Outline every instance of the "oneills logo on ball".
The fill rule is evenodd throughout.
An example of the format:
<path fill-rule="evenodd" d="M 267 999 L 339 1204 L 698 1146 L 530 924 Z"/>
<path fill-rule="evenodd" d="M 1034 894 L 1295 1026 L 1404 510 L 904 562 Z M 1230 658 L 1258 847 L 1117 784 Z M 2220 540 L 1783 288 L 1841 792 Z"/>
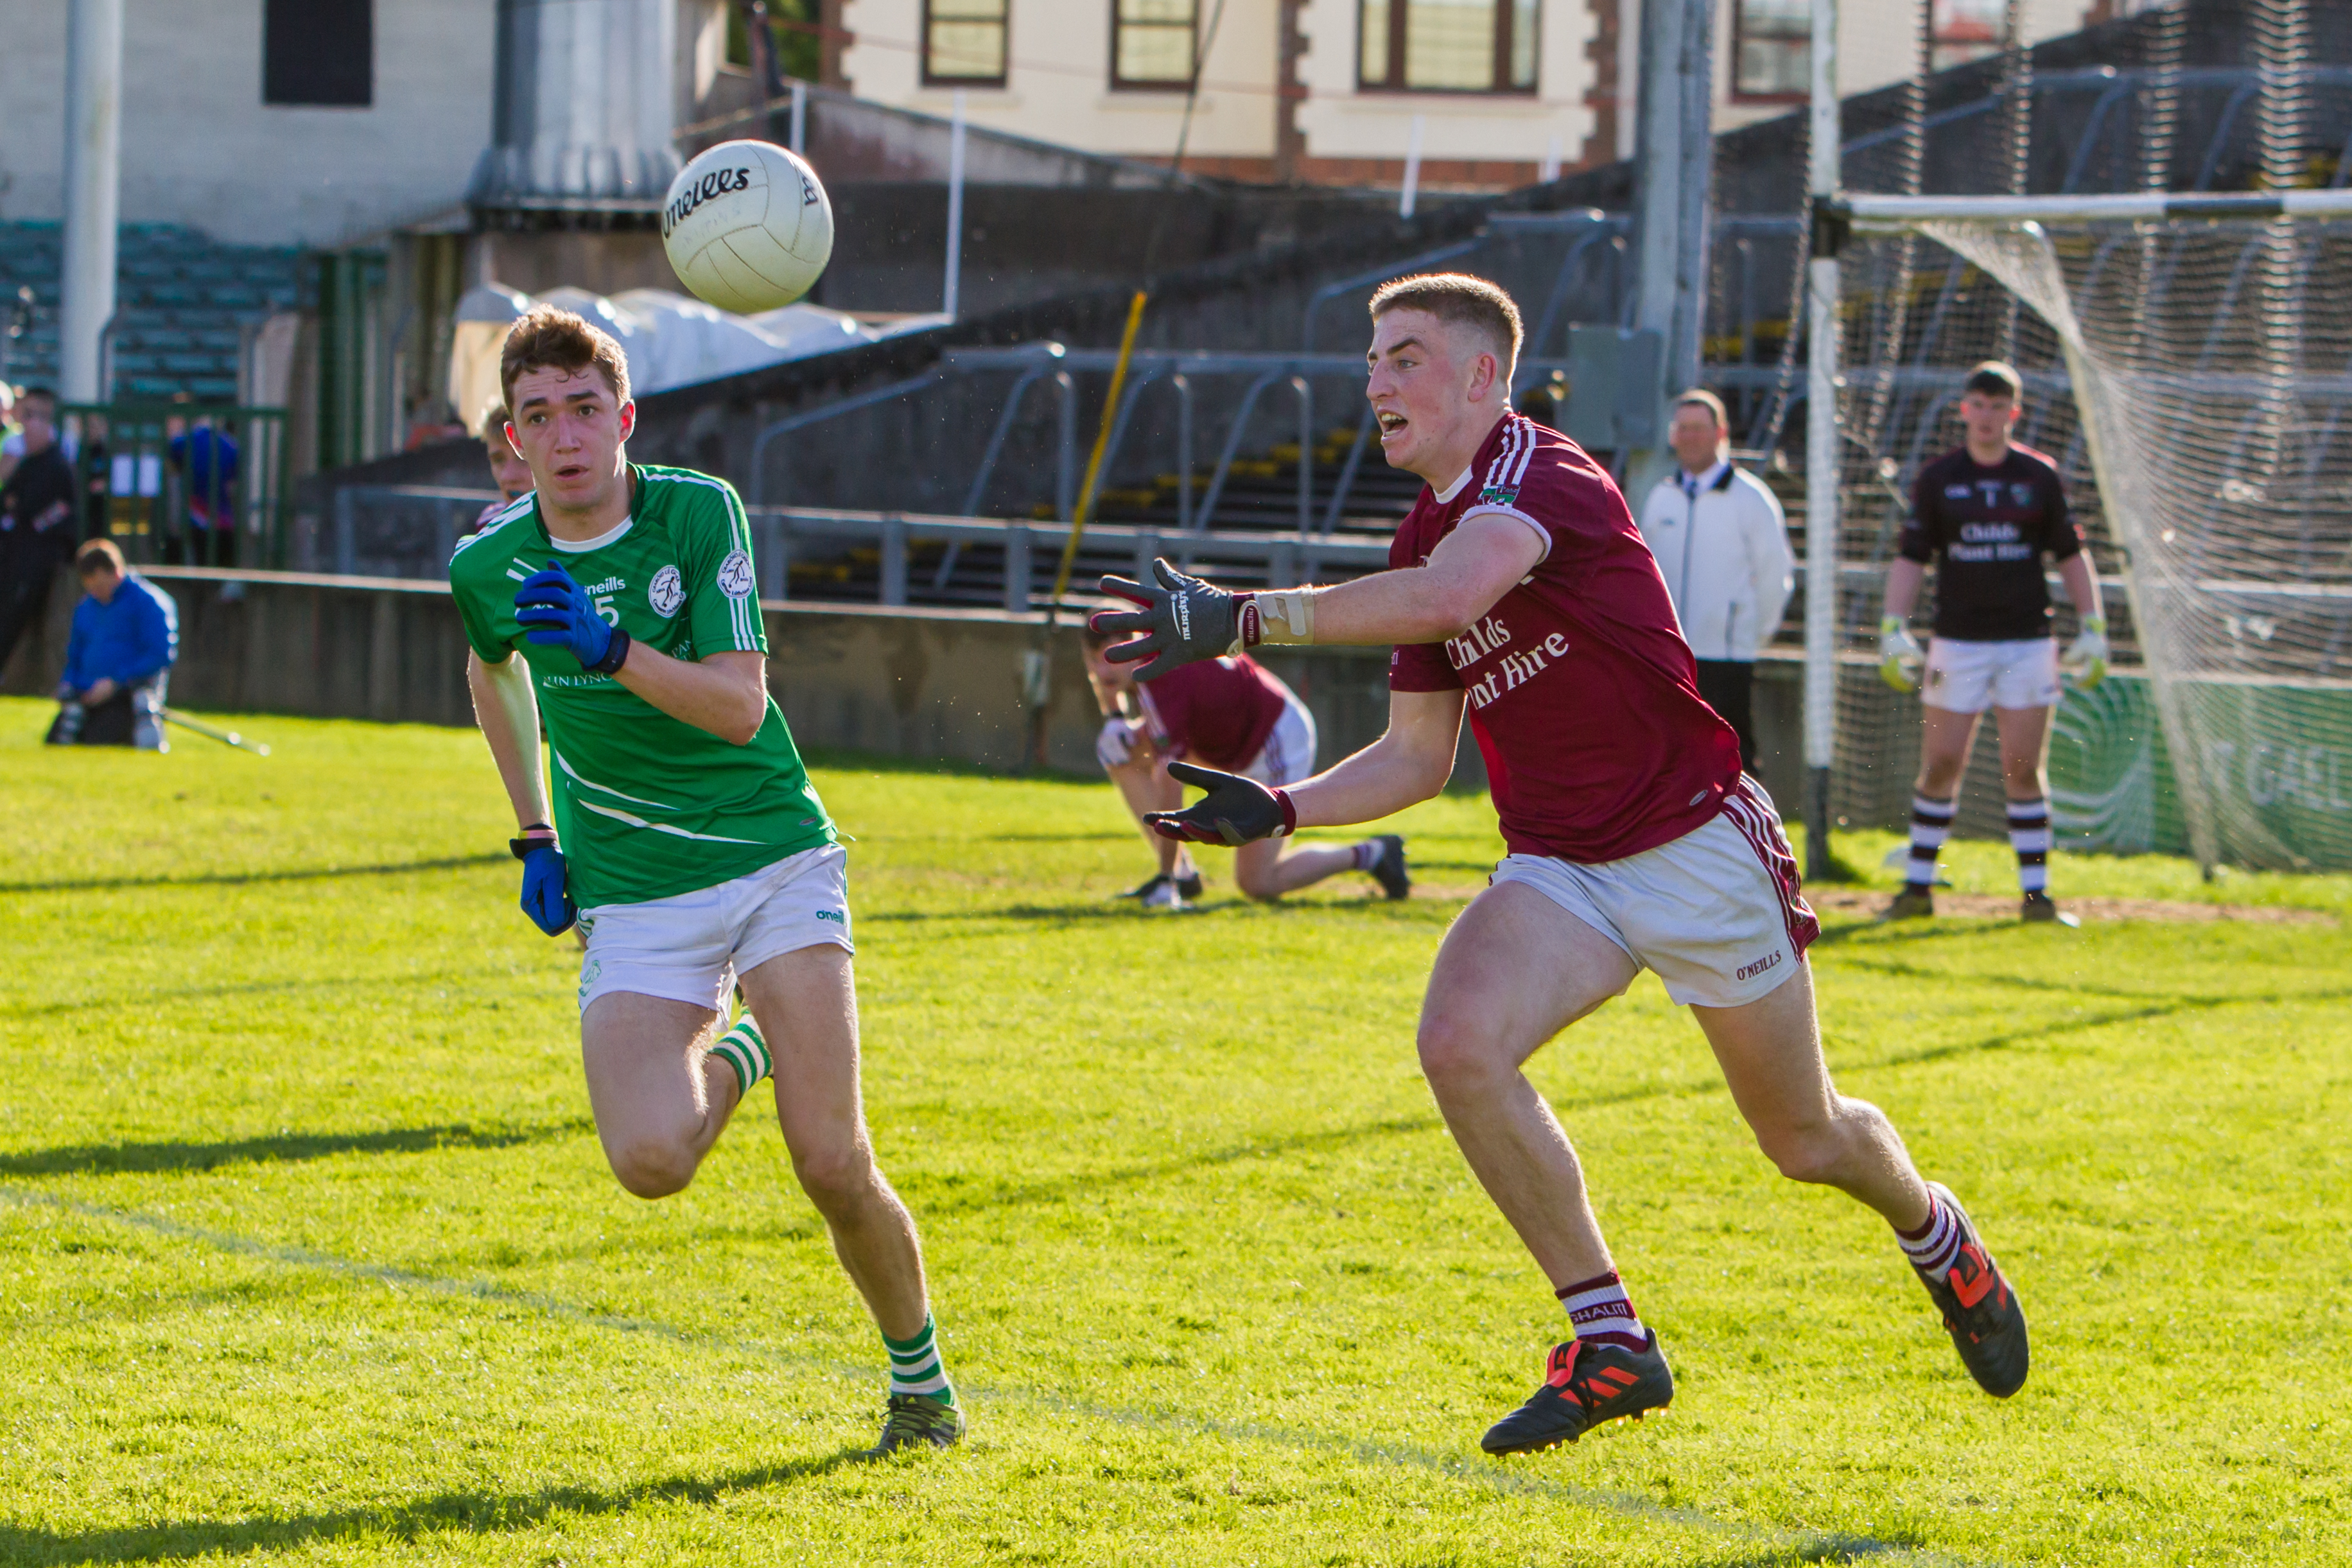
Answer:
<path fill-rule="evenodd" d="M 716 170 L 702 178 L 697 184 L 670 202 L 663 213 L 662 232 L 666 239 L 679 223 L 698 210 L 701 205 L 719 195 L 749 188 L 751 170 L 747 167 Z"/>

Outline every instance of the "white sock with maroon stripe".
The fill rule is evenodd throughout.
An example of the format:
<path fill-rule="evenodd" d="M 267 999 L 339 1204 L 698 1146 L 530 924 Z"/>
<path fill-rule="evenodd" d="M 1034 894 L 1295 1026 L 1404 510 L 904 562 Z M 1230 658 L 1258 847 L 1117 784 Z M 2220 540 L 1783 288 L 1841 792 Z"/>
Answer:
<path fill-rule="evenodd" d="M 1377 838 L 1360 841 L 1353 847 L 1353 869 L 1369 873 L 1379 865 L 1385 851 L 1385 846 Z"/>
<path fill-rule="evenodd" d="M 1932 1189 L 1929 1193 L 1931 1210 L 1927 1221 L 1916 1231 L 1896 1230 L 1899 1245 L 1913 1266 L 1924 1274 L 1939 1280 L 1956 1258 L 1961 1237 L 1955 1214 Z"/>
<path fill-rule="evenodd" d="M 1578 1340 L 1610 1345 L 1633 1352 L 1643 1351 L 1648 1342 L 1647 1331 L 1635 1314 L 1617 1273 L 1613 1271 L 1559 1289 L 1555 1292 L 1566 1310 Z"/>

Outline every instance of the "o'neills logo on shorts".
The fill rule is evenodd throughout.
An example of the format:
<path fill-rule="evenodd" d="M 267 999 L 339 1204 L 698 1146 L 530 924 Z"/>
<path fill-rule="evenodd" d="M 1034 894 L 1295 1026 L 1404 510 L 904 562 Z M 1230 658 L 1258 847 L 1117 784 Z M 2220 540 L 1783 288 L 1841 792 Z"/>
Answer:
<path fill-rule="evenodd" d="M 1784 956 L 1781 952 L 1776 951 L 1765 958 L 1739 968 L 1735 973 L 1736 980 L 1744 981 L 1762 973 L 1780 963 Z"/>
<path fill-rule="evenodd" d="M 662 232 L 666 239 L 677 224 L 697 211 L 701 205 L 720 195 L 749 188 L 751 172 L 747 166 L 712 171 L 694 186 L 669 203 L 663 213 Z"/>

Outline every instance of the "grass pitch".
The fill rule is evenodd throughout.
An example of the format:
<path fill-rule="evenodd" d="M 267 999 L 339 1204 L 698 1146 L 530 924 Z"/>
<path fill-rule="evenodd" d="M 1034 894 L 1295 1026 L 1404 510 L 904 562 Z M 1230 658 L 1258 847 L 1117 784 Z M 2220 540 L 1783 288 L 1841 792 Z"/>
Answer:
<path fill-rule="evenodd" d="M 2210 890 L 2176 862 L 2059 858 L 2056 891 L 2317 910 L 2306 922 L 2095 922 L 2074 931 L 1979 919 L 1888 929 L 1834 916 L 1816 958 L 1832 1064 L 1971 1205 L 2033 1312 L 2034 1379 L 2007 1405 L 1975 1392 L 1879 1223 L 1843 1197 L 1780 1182 L 1743 1133 L 1696 1033 L 1650 979 L 1539 1056 L 1532 1072 L 1581 1145 L 1624 1274 L 1680 1378 L 1670 1413 L 1529 1461 L 1484 1460 L 1477 1434 L 1528 1391 L 1562 1319 L 1450 1146 L 1410 1047 L 1421 982 L 1443 928 L 1499 850 L 1484 801 L 1443 799 L 1400 819 L 1433 896 L 1388 907 L 1346 878 L 1286 903 L 1155 918 L 1105 900 L 1142 874 L 1142 851 L 1107 786 L 836 767 L 818 777 L 852 847 L 870 1110 L 881 1159 L 923 1226 L 946 1352 L 976 1421 L 961 1451 L 875 1467 L 848 1462 L 879 1422 L 880 1350 L 787 1170 L 761 1089 L 686 1194 L 650 1205 L 625 1195 L 603 1168 L 577 1068 L 572 944 L 540 938 L 516 910 L 501 795 L 476 736 L 425 728 L 244 719 L 278 748 L 267 763 L 186 736 L 170 756 L 42 752 L 40 705 L 0 701 L 0 1563 L 969 1563 L 1749 1564 L 1853 1557 L 1958 1563 L 2311 1563 L 2352 1558 L 2346 1240 L 2352 1228 L 2352 991 L 2343 925 L 2352 879 L 2231 878 Z M 1962 846 L 1952 868 L 1964 889 L 2013 887 L 2004 849 Z M 1859 835 L 1840 847 L 1869 866 L 1893 840 Z"/>

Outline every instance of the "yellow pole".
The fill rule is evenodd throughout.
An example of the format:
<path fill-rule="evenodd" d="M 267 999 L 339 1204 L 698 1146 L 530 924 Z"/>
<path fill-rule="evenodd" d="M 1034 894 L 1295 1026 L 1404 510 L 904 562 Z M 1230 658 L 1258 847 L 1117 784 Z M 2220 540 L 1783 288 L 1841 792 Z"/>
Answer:
<path fill-rule="evenodd" d="M 1118 354 L 1109 384 L 1108 396 L 1045 616 L 1045 625 L 1052 626 L 1073 572 L 1081 539 L 1091 511 L 1112 426 L 1115 419 L 1148 295 L 1139 289 L 1133 296 Z"/>

